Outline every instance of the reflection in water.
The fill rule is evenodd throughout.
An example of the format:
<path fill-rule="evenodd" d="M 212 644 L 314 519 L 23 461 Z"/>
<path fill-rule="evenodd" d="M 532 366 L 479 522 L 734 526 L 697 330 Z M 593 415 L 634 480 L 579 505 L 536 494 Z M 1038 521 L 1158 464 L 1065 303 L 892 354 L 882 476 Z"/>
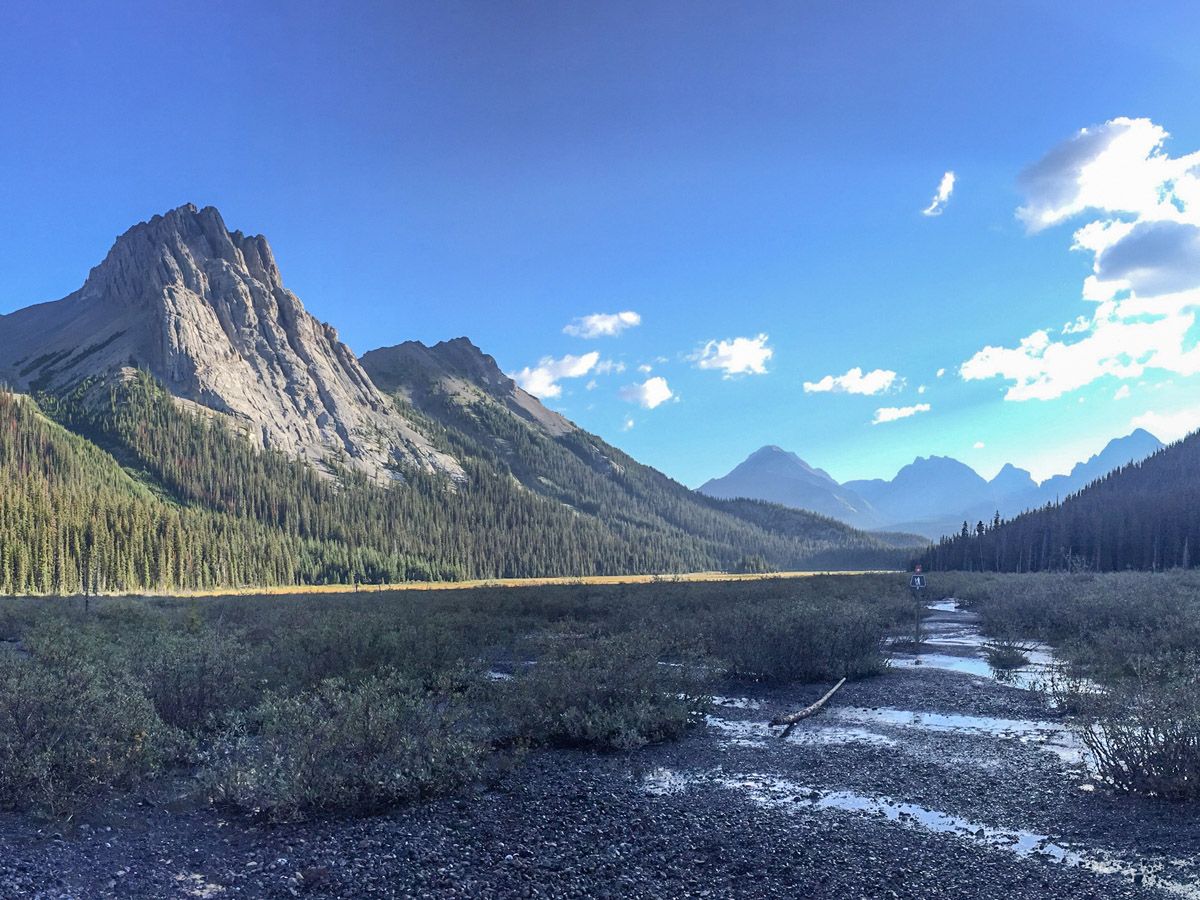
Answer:
<path fill-rule="evenodd" d="M 1086 749 L 1074 734 L 1059 724 L 1050 722 L 970 715 L 923 712 L 886 708 L 873 709 L 842 707 L 830 711 L 829 715 L 839 720 L 862 724 L 876 724 L 902 728 L 914 728 L 927 731 L 999 738 L 1018 741 L 1050 752 L 1070 763 L 1083 763 L 1086 757 Z"/>
<path fill-rule="evenodd" d="M 896 746 L 897 741 L 888 736 L 862 728 L 852 727 L 827 727 L 805 728 L 801 727 L 792 731 L 785 740 L 787 744 L 804 745 L 822 744 L 827 745 L 852 743 L 888 747 Z M 765 747 L 769 741 L 778 741 L 780 733 L 778 729 L 772 729 L 766 722 L 741 720 L 735 721 L 709 715 L 705 717 L 707 726 L 720 732 L 726 746 L 760 748 Z"/>
<path fill-rule="evenodd" d="M 984 657 L 984 646 L 988 642 L 980 632 L 978 614 L 958 608 L 957 601 L 950 599 L 926 604 L 933 614 L 922 623 L 927 637 L 922 643 L 922 653 L 894 652 L 889 663 L 896 668 L 925 667 L 993 679 L 1004 684 L 1030 691 L 1040 682 L 1044 682 L 1055 663 L 1051 648 L 1043 644 L 1031 643 L 1027 653 L 1029 664 L 1015 669 L 994 669 Z"/>

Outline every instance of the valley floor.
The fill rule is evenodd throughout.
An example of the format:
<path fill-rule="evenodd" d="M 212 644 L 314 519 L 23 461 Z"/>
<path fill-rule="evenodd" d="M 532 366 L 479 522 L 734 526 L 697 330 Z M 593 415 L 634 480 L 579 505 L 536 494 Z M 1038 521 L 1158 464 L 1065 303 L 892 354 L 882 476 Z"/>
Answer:
<path fill-rule="evenodd" d="M 804 570 L 787 572 L 743 573 L 711 571 L 659 574 L 637 574 L 590 576 L 564 576 L 533 578 L 505 578 L 447 581 L 412 581 L 389 584 L 316 584 L 268 587 L 224 588 L 201 591 L 177 591 L 166 592 L 134 591 L 109 596 L 219 597 L 230 596 L 289 596 L 311 594 L 367 594 L 380 592 L 512 588 L 553 586 L 618 585 L 640 585 L 662 583 L 721 583 L 806 578 L 821 576 L 852 576 L 868 574 L 894 574 L 895 570 Z"/>
<path fill-rule="evenodd" d="M 56 834 L 16 817 L 0 818 L 0 897 L 521 897 L 1106 898 L 1200 897 L 1200 823 L 1191 807 L 1117 795 L 1089 780 L 1081 764 L 1082 749 L 1030 692 L 956 669 L 972 669 L 977 649 L 969 614 L 943 608 L 932 621 L 936 645 L 921 663 L 843 687 L 824 711 L 781 740 L 765 726 L 773 715 L 799 708 L 823 693 L 824 686 L 746 691 L 721 699 L 706 725 L 679 742 L 624 755 L 545 752 L 472 794 L 445 798 L 372 819 L 267 827 L 150 797 L 130 799 Z"/>

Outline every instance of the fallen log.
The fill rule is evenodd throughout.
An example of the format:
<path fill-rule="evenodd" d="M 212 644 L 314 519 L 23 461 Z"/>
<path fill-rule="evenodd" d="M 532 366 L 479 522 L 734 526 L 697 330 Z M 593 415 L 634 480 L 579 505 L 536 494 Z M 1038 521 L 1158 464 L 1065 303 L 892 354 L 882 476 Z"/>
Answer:
<path fill-rule="evenodd" d="M 781 737 L 786 738 L 798 722 L 819 712 L 826 703 L 847 680 L 844 676 L 837 684 L 818 700 L 809 706 L 794 713 L 773 718 L 770 722 L 770 726 L 787 726 L 782 733 Z"/>

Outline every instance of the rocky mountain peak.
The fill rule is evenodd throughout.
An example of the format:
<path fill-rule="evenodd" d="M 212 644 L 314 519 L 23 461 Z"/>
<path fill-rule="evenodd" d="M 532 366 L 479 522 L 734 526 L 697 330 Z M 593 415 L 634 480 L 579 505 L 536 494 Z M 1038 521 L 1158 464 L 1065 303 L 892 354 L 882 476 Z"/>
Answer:
<path fill-rule="evenodd" d="M 361 361 L 365 370 L 380 389 L 390 394 L 398 394 L 419 406 L 426 406 L 433 393 L 439 393 L 468 406 L 486 396 L 504 405 L 509 411 L 553 436 L 560 436 L 577 431 L 576 426 L 560 414 L 544 406 L 538 399 L 522 389 L 502 371 L 494 358 L 484 352 L 464 336 L 428 346 L 419 341 L 407 341 L 395 346 L 376 349 L 364 354 Z"/>
<path fill-rule="evenodd" d="M 82 289 L 62 300 L 27 308 L 0 318 L 5 339 L 0 347 L 0 378 L 29 389 L 63 390 L 91 377 L 118 377 L 132 366 L 148 369 L 175 396 L 223 414 L 258 442 L 325 467 L 332 459 L 383 479 L 398 465 L 459 473 L 458 464 L 436 451 L 376 388 L 333 328 L 316 321 L 284 286 L 270 246 L 264 237 L 229 231 L 217 209 L 187 204 L 134 226 L 119 237 L 103 262 L 92 270 Z"/>

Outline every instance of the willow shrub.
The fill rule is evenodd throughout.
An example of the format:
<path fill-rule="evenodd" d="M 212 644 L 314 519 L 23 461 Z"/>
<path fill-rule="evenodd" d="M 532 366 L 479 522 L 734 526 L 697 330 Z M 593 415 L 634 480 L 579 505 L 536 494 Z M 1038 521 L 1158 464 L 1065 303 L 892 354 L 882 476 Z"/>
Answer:
<path fill-rule="evenodd" d="M 338 678 L 325 680 L 311 690 L 290 696 L 271 693 L 247 714 L 238 716 L 207 752 L 203 778 L 214 801 L 276 821 L 298 820 L 330 813 L 367 814 L 455 788 L 476 777 L 483 747 L 471 734 L 465 707 L 391 670 L 354 683 Z"/>
<path fill-rule="evenodd" d="M 846 600 L 835 604 L 799 600 L 791 598 L 740 605 L 732 605 L 712 611 L 700 627 L 710 655 L 726 662 L 729 673 L 737 677 L 773 683 L 797 681 L 823 681 L 867 676 L 881 672 L 884 666 L 882 643 L 887 624 L 878 606 Z"/>
<path fill-rule="evenodd" d="M 71 665 L 58 665 L 13 654 L 0 654 L 0 805 L 58 815 L 111 788 L 128 787 L 155 770 L 175 752 L 176 734 L 157 716 L 154 707 L 134 680 L 116 675 L 85 662 Z"/>
<path fill-rule="evenodd" d="M 540 652 L 536 663 L 518 677 L 495 686 L 498 708 L 498 731 L 502 742 L 595 749 L 605 751 L 631 750 L 648 744 L 679 737 L 689 726 L 701 720 L 712 699 L 707 686 L 710 670 L 695 661 L 665 663 L 657 644 L 639 636 L 601 637 L 561 634 Z"/>
<path fill-rule="evenodd" d="M 1057 702 L 1077 715 L 1084 743 L 1091 752 L 1098 776 L 1119 789 L 1174 800 L 1200 800 L 1200 669 L 1200 655 L 1194 652 L 1141 659 L 1137 673 L 1111 679 L 1099 686 L 1082 680 L 1058 682 L 1055 686 Z"/>

